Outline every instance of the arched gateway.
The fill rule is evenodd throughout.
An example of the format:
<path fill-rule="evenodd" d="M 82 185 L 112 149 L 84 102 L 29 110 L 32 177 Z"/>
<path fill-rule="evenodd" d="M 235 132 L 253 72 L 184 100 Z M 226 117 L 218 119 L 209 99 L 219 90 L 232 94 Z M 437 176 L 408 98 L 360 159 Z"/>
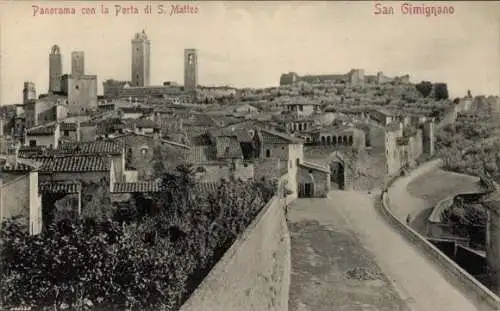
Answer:
<path fill-rule="evenodd" d="M 345 162 L 343 157 L 339 152 L 334 152 L 329 156 L 330 160 L 330 189 L 333 190 L 337 189 L 340 190 L 345 190 Z"/>

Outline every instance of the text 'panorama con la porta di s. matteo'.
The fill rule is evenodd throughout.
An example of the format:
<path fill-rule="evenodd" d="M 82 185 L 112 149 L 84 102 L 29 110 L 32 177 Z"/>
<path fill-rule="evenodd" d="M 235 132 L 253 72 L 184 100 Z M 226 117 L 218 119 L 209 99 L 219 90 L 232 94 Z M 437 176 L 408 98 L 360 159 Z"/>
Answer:
<path fill-rule="evenodd" d="M 133 16 L 142 14 L 149 15 L 164 15 L 168 16 L 179 15 L 196 15 L 200 13 L 200 9 L 197 5 L 188 3 L 176 4 L 165 3 L 140 5 L 126 4 L 118 5 L 120 4 L 110 5 L 102 3 L 95 5 L 91 5 L 88 1 L 88 5 L 78 6 L 67 6 L 68 2 L 58 7 L 54 6 L 47 6 L 40 4 L 36 5 L 32 5 L 33 16 L 75 15 L 92 16 L 98 15 L 111 16 Z"/>

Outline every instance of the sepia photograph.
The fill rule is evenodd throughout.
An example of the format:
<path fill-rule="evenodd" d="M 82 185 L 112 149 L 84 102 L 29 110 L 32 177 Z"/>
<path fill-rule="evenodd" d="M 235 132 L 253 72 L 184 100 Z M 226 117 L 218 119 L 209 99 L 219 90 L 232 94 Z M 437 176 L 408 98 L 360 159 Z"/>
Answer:
<path fill-rule="evenodd" d="M 0 0 L 0 311 L 106 311 L 500 311 L 500 1 L 22 1 Z"/>

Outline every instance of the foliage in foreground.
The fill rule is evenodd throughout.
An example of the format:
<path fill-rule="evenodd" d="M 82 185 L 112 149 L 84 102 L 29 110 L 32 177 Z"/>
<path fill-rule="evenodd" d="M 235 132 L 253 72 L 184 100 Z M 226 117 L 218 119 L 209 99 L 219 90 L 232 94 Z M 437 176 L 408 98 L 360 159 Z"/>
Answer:
<path fill-rule="evenodd" d="M 190 168 L 181 167 L 176 174 L 164 177 L 165 188 L 157 195 L 144 216 L 122 223 L 108 221 L 101 224 L 90 218 L 82 221 L 63 220 L 39 236 L 30 236 L 15 220 L 7 222 L 2 228 L 1 297 L 3 306 L 29 306 L 41 310 L 81 310 L 85 309 L 102 310 L 177 310 L 184 301 L 237 237 L 249 224 L 273 194 L 274 185 L 263 181 L 247 183 L 237 182 L 223 183 L 214 191 L 201 190 L 195 186 Z"/>
<path fill-rule="evenodd" d="M 469 238 L 471 243 L 475 246 L 484 247 L 486 240 L 486 235 L 487 213 L 484 207 L 479 204 L 466 204 L 460 199 L 454 201 L 454 202 L 450 209 L 444 210 L 442 215 L 444 223 L 452 224 L 453 234 L 465 238 Z"/>

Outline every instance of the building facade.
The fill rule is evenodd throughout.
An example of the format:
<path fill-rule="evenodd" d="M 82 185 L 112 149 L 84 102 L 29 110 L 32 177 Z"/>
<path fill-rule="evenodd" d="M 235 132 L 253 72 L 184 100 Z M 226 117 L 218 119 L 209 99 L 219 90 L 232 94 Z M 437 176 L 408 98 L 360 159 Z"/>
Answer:
<path fill-rule="evenodd" d="M 80 114 L 97 109 L 97 75 L 64 75 L 61 80 L 62 82 L 62 92 L 66 94 L 68 102 L 67 106 L 69 114 Z"/>
<path fill-rule="evenodd" d="M 23 104 L 25 104 L 29 102 L 29 101 L 33 101 L 37 99 L 36 94 L 36 90 L 35 85 L 33 82 L 29 81 L 25 82 L 24 81 L 23 96 Z"/>

